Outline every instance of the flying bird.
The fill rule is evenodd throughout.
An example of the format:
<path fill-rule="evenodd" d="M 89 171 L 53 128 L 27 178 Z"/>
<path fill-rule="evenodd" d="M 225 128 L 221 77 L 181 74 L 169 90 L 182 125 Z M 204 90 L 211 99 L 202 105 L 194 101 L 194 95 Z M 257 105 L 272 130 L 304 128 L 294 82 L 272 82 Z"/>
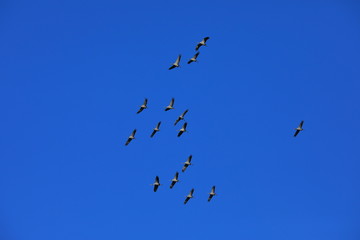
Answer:
<path fill-rule="evenodd" d="M 206 43 L 209 38 L 210 37 L 205 37 L 202 41 L 198 43 L 195 49 L 197 52 L 198 50 L 201 46 L 206 46 Z"/>
<path fill-rule="evenodd" d="M 173 97 L 170 103 L 165 109 L 165 111 L 169 111 L 170 110 L 175 108 L 173 107 L 175 99 Z"/>
<path fill-rule="evenodd" d="M 128 139 L 125 144 L 127 146 L 134 138 L 135 140 L 135 135 L 137 130 L 135 129 L 134 129 L 130 136 L 129 135 Z"/>
<path fill-rule="evenodd" d="M 295 131 L 294 137 L 296 137 L 300 131 L 303 131 L 303 128 L 302 128 L 304 121 L 301 121 L 301 122 L 297 128 L 295 128 L 296 132 Z"/>
<path fill-rule="evenodd" d="M 172 182 L 170 186 L 170 188 L 171 190 L 178 181 L 179 183 L 178 177 L 179 173 L 177 171 L 173 179 L 171 180 Z"/>
<path fill-rule="evenodd" d="M 160 131 L 160 129 L 161 121 L 159 122 L 158 123 L 155 128 L 154 128 L 152 133 L 150 137 L 153 137 L 154 136 L 156 132 Z"/>
<path fill-rule="evenodd" d="M 209 192 L 208 202 L 210 202 L 213 196 L 217 195 L 215 192 L 215 186 L 213 186 L 210 193 Z"/>
<path fill-rule="evenodd" d="M 197 52 L 188 62 L 188 64 L 192 63 L 193 62 L 197 62 L 197 58 L 200 53 L 201 52 Z"/>
<path fill-rule="evenodd" d="M 184 111 L 178 118 L 175 122 L 174 125 L 175 126 L 179 121 L 184 120 L 184 117 L 188 111 L 188 109 Z"/>
<path fill-rule="evenodd" d="M 183 169 L 182 167 L 182 172 L 186 172 L 184 171 L 186 170 L 188 166 L 192 165 L 191 161 L 192 159 L 192 155 L 190 155 L 187 160 L 184 164 Z"/>
<path fill-rule="evenodd" d="M 177 67 L 180 67 L 180 63 L 179 65 L 181 58 L 181 53 L 176 60 L 169 69 L 170 70 Z"/>
<path fill-rule="evenodd" d="M 182 127 L 179 131 L 178 135 L 176 136 L 180 137 L 183 133 L 187 131 L 186 129 L 187 125 L 187 122 L 185 122 Z"/>
<path fill-rule="evenodd" d="M 143 111 L 143 110 L 147 108 L 147 104 L 148 100 L 149 99 L 145 98 L 144 102 L 140 107 L 140 108 L 137 113 L 138 114 Z"/>
<path fill-rule="evenodd" d="M 187 195 L 185 200 L 184 203 L 185 205 L 192 197 L 193 199 L 193 195 L 194 189 L 195 188 L 191 189 L 190 193 Z"/>
<path fill-rule="evenodd" d="M 156 175 L 155 182 L 152 184 L 150 185 L 154 186 L 154 192 L 156 192 L 158 188 L 161 184 L 160 183 L 159 177 L 157 176 Z"/>

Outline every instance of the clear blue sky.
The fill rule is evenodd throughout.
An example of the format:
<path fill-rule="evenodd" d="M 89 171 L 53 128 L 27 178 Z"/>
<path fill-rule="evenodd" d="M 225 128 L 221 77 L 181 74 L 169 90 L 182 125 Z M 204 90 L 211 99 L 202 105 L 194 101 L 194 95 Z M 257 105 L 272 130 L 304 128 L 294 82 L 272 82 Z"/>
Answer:
<path fill-rule="evenodd" d="M 0 240 L 90 240 L 177 239 L 316 240 L 360 240 L 360 155 L 359 151 L 360 97 L 360 3 L 354 0 L 274 1 L 257 0 L 253 1 L 85 1 L 5 0 L 0 2 L 0 133 Z M 188 132 L 178 139 L 172 122 L 188 107 Z M 169 189 L 170 180 L 191 153 L 194 165 L 179 177 L 182 182 Z M 199 62 L 188 65 L 184 62 L 195 54 L 194 47 L 204 36 L 211 36 L 207 46 L 200 49 Z M 180 52 L 183 56 L 182 68 L 167 70 Z M 155 194 L 150 185 L 157 174 L 164 185 Z M 137 139 L 125 148 L 124 143 L 134 127 L 138 129 Z M 207 194 L 213 184 L 217 186 L 218 195 L 208 204 Z M 162 130 L 152 140 L 149 136 L 158 121 L 163 121 Z M 146 96 L 149 100 L 148 109 L 137 116 L 136 112 Z M 305 120 L 304 131 L 294 138 L 294 129 L 301 120 Z M 172 96 L 176 99 L 175 110 L 164 111 Z M 184 206 L 184 198 L 194 186 L 194 197 Z"/>

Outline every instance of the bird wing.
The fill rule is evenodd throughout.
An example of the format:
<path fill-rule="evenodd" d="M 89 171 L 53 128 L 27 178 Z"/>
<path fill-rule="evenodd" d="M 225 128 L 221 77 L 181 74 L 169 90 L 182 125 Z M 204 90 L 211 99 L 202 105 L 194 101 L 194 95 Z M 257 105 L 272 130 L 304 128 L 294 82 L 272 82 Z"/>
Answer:
<path fill-rule="evenodd" d="M 304 121 L 301 121 L 300 125 L 298 126 L 301 128 L 302 128 Z"/>
<path fill-rule="evenodd" d="M 208 202 L 210 202 L 213 196 L 214 195 L 209 195 L 208 200 Z"/>
<path fill-rule="evenodd" d="M 205 44 L 207 40 L 211 38 L 210 37 L 205 37 L 203 40 Z"/>
<path fill-rule="evenodd" d="M 160 177 L 156 176 L 155 181 L 157 183 L 159 183 L 159 178 Z"/>
<path fill-rule="evenodd" d="M 192 155 L 191 154 L 188 158 L 188 162 L 190 163 L 192 159 Z"/>
<path fill-rule="evenodd" d="M 141 108 L 137 111 L 137 115 L 138 114 L 144 110 L 144 108 L 143 107 L 139 107 Z"/>
<path fill-rule="evenodd" d="M 195 50 L 198 51 L 198 49 L 203 45 L 200 43 L 199 42 L 196 46 Z"/>
<path fill-rule="evenodd" d="M 185 164 L 182 169 L 182 172 L 186 172 L 184 171 L 186 170 L 188 166 Z"/>
<path fill-rule="evenodd" d="M 171 186 L 170 184 L 170 188 L 174 188 L 172 187 L 174 186 L 176 182 L 172 181 Z"/>
<path fill-rule="evenodd" d="M 130 143 L 132 139 L 130 138 L 129 137 L 125 144 L 126 146 Z"/>
<path fill-rule="evenodd" d="M 135 135 L 137 130 L 135 129 L 134 129 L 131 135 L 133 138 Z"/>
<path fill-rule="evenodd" d="M 298 130 L 297 129 L 294 135 L 294 137 L 296 137 L 300 131 Z"/>
<path fill-rule="evenodd" d="M 215 193 L 215 186 L 212 187 L 212 192 Z"/>
<path fill-rule="evenodd" d="M 176 172 L 175 177 L 176 180 L 178 180 L 178 176 L 179 174 L 180 173 Z"/>
<path fill-rule="evenodd" d="M 170 106 L 173 107 L 175 99 L 173 97 L 170 103 Z"/>
<path fill-rule="evenodd" d="M 176 67 L 174 66 L 176 65 L 173 65 L 168 69 L 170 70 Z"/>
<path fill-rule="evenodd" d="M 180 118 L 179 118 L 175 121 L 174 126 L 182 119 Z"/>
<path fill-rule="evenodd" d="M 156 127 L 157 128 L 159 129 L 161 124 L 161 120 L 160 123 L 159 121 Z"/>
<path fill-rule="evenodd" d="M 200 53 L 201 52 L 197 52 L 194 56 L 195 57 L 192 57 L 196 59 Z"/>
<path fill-rule="evenodd" d="M 181 53 L 176 60 L 174 64 L 177 65 L 178 65 L 181 59 Z"/>
<path fill-rule="evenodd" d="M 154 185 L 154 192 L 156 192 L 159 186 L 160 185 Z"/>
<path fill-rule="evenodd" d="M 191 198 L 187 197 L 186 198 L 184 202 L 185 205 L 189 200 Z"/>
<path fill-rule="evenodd" d="M 145 107 L 147 104 L 148 100 L 149 99 L 145 98 L 144 103 Z"/>
<path fill-rule="evenodd" d="M 182 118 L 185 116 L 188 111 L 188 109 L 184 111 L 181 115 Z"/>
<path fill-rule="evenodd" d="M 154 130 L 151 135 L 150 137 L 153 137 L 155 135 L 156 131 Z"/>
<path fill-rule="evenodd" d="M 183 131 L 179 131 L 178 135 L 176 136 L 179 137 L 182 135 Z"/>
<path fill-rule="evenodd" d="M 189 64 L 194 61 L 191 59 L 186 63 Z"/>
<path fill-rule="evenodd" d="M 194 191 L 194 187 L 192 190 L 191 188 L 190 195 L 192 196 Z"/>

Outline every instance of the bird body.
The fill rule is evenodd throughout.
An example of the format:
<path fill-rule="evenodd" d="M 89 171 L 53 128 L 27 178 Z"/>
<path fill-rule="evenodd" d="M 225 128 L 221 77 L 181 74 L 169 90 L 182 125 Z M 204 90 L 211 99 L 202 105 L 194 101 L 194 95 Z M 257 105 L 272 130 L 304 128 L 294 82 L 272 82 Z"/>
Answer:
<path fill-rule="evenodd" d="M 178 181 L 179 183 L 178 177 L 179 173 L 177 171 L 174 177 L 171 181 L 172 182 L 170 186 L 170 188 L 171 190 Z"/>
<path fill-rule="evenodd" d="M 192 159 L 192 155 L 190 155 L 187 160 L 184 164 L 183 169 L 182 167 L 182 172 L 186 172 L 184 171 L 186 170 L 188 166 L 192 165 L 191 161 Z"/>
<path fill-rule="evenodd" d="M 183 133 L 187 131 L 186 129 L 187 125 L 187 122 L 185 122 L 182 127 L 179 131 L 178 135 L 176 136 L 180 137 Z"/>
<path fill-rule="evenodd" d="M 160 128 L 161 122 L 162 121 L 158 122 L 157 126 L 154 128 L 152 134 L 149 136 L 152 137 L 156 134 L 156 132 L 160 131 Z"/>
<path fill-rule="evenodd" d="M 158 188 L 161 184 L 160 183 L 159 177 L 157 176 L 156 175 L 155 182 L 152 184 L 150 184 L 154 186 L 154 192 L 156 192 Z"/>
<path fill-rule="evenodd" d="M 170 70 L 175 68 L 180 67 L 181 53 L 176 60 L 169 69 Z"/>
<path fill-rule="evenodd" d="M 215 190 L 215 186 L 213 186 L 210 193 L 209 192 L 208 202 L 210 202 L 212 198 L 212 197 L 216 195 Z"/>
<path fill-rule="evenodd" d="M 194 189 L 195 188 L 191 189 L 190 193 L 187 195 L 185 200 L 184 203 L 185 205 L 192 197 L 193 199 L 193 195 Z"/>
<path fill-rule="evenodd" d="M 178 118 L 175 122 L 174 125 L 175 126 L 179 121 L 184 120 L 184 118 L 186 114 L 188 111 L 188 109 L 184 111 Z"/>
<path fill-rule="evenodd" d="M 146 97 L 144 101 L 144 102 L 140 107 L 140 108 L 137 113 L 138 114 L 143 111 L 143 110 L 147 108 L 147 101 L 148 101 Z"/>
<path fill-rule="evenodd" d="M 294 137 L 296 137 L 300 131 L 301 131 L 305 130 L 302 128 L 304 121 L 301 121 L 301 122 L 297 128 L 295 128 L 296 132 L 295 131 Z"/>
<path fill-rule="evenodd" d="M 197 52 L 188 62 L 188 64 L 192 63 L 193 62 L 197 62 L 197 58 L 200 53 L 201 52 Z"/>
<path fill-rule="evenodd" d="M 170 103 L 165 109 L 165 111 L 169 111 L 170 110 L 175 108 L 173 107 L 175 99 L 173 97 Z"/>
<path fill-rule="evenodd" d="M 135 140 L 135 135 L 137 130 L 135 128 L 132 133 L 128 138 L 128 139 L 125 144 L 127 146 L 134 138 Z"/>
<path fill-rule="evenodd" d="M 202 46 L 206 46 L 206 43 L 209 38 L 210 37 L 205 37 L 202 41 L 197 44 L 195 50 L 198 51 L 198 49 Z"/>

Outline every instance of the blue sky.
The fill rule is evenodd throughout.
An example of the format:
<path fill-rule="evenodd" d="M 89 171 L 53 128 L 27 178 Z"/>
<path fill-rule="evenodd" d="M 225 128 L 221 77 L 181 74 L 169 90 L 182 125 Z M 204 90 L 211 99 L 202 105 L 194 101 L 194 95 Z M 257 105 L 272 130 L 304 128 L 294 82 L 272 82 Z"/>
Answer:
<path fill-rule="evenodd" d="M 0 110 L 0 160 L 0 239 L 12 240 L 173 239 L 231 239 L 354 240 L 360 237 L 359 113 L 360 69 L 360 5 L 358 1 L 222 1 L 67 1 L 5 1 L 0 2 Z M 188 133 L 177 139 L 173 121 L 188 107 Z M 194 165 L 179 177 L 181 181 L 170 191 L 170 180 L 191 153 Z M 204 36 L 211 36 L 207 46 L 200 49 L 199 62 L 188 65 L 184 62 L 195 54 L 194 47 Z M 167 71 L 180 52 L 183 56 L 182 68 Z M 134 127 L 138 129 L 137 139 L 125 148 L 124 143 Z M 150 185 L 157 174 L 163 184 L 155 194 Z M 216 185 L 218 194 L 210 204 L 206 200 L 212 185 Z M 163 121 L 161 130 L 152 140 L 149 136 L 158 121 Z M 140 114 L 135 114 L 145 97 L 149 98 L 148 108 Z M 304 131 L 294 138 L 294 128 L 304 119 Z M 183 201 L 191 188 L 195 188 L 194 197 L 184 206 Z M 175 110 L 163 111 L 173 96 L 175 100 Z"/>

